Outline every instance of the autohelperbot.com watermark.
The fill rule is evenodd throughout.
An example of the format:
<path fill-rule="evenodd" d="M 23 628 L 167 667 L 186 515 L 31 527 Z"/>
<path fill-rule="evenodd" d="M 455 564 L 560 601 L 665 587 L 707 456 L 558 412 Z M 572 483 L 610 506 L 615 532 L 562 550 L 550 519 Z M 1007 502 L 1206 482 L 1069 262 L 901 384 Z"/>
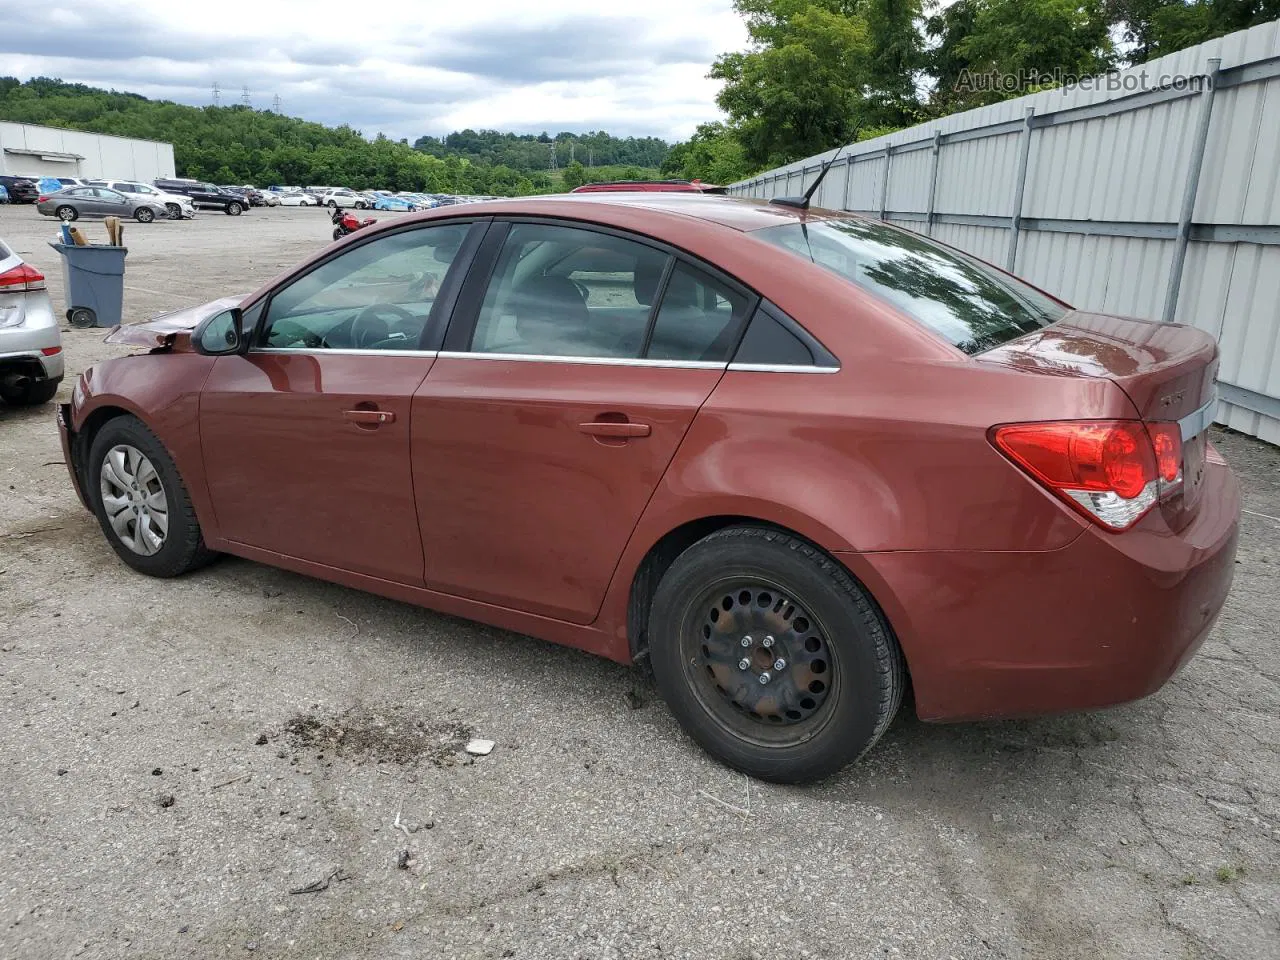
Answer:
<path fill-rule="evenodd" d="M 1151 90 L 1170 89 L 1181 91 L 1201 91 L 1209 81 L 1206 75 L 1167 73 L 1140 68 L 1097 75 L 1081 76 L 1058 70 L 1045 72 L 1030 70 L 1011 72 L 974 72 L 964 68 L 959 75 L 953 89 L 959 93 L 1027 93 L 1045 89 L 1060 88 L 1065 92 L 1102 90 L 1113 93 L 1137 93 Z"/>

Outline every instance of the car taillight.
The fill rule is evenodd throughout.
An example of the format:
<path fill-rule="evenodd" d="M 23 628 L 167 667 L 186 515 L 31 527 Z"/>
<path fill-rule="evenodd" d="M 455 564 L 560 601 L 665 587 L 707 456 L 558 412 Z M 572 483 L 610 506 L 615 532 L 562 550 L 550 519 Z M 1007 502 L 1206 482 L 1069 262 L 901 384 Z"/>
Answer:
<path fill-rule="evenodd" d="M 1177 424 L 1118 420 L 1114 421 L 1071 421 L 1012 424 L 993 428 L 990 439 L 999 450 L 1064 501 L 1109 531 L 1127 530 L 1161 500 L 1175 492 L 1181 484 L 1181 434 Z"/>
<path fill-rule="evenodd" d="M 49 197 L 43 195 L 39 195 L 37 201 L 39 203 L 45 203 L 48 201 Z"/>
<path fill-rule="evenodd" d="M 28 264 L 23 263 L 0 274 L 0 292 L 29 291 L 38 291 L 46 289 L 44 276 Z"/>

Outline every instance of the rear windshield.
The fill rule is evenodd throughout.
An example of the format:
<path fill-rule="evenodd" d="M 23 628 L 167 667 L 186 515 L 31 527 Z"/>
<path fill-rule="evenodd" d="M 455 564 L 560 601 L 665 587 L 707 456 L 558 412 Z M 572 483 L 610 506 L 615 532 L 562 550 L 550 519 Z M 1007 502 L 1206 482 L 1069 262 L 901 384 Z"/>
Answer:
<path fill-rule="evenodd" d="M 834 219 L 804 223 L 790 223 L 757 231 L 754 235 L 838 274 L 903 311 L 966 353 L 976 354 L 1057 321 L 1067 309 L 1022 282 L 972 258 L 905 230 L 860 220 Z"/>

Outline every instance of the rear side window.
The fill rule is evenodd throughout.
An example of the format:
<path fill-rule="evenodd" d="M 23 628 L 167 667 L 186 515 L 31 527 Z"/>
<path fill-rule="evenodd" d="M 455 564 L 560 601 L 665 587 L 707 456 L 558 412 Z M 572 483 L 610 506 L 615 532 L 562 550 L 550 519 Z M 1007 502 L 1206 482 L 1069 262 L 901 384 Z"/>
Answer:
<path fill-rule="evenodd" d="M 764 302 L 755 312 L 733 359 L 735 364 L 799 367 L 817 367 L 837 369 L 840 363 L 821 343 L 773 304 Z"/>
<path fill-rule="evenodd" d="M 1066 308 L 1024 283 L 988 265 L 912 233 L 881 224 L 851 219 L 831 219 L 802 224 L 795 222 L 760 230 L 753 235 L 825 268 L 885 300 L 966 353 L 973 355 L 1053 323 L 1066 312 Z"/>
<path fill-rule="evenodd" d="M 736 340 L 749 303 L 748 297 L 687 263 L 677 262 L 670 274 L 645 356 L 650 359 L 687 361 L 724 362 Z"/>

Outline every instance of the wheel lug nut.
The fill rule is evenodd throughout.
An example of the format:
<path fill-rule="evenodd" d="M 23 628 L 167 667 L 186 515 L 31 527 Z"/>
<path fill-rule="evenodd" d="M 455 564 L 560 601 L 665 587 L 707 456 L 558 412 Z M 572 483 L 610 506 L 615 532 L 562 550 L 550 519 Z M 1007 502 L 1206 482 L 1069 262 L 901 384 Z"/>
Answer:
<path fill-rule="evenodd" d="M 767 670 L 760 675 L 758 679 L 760 684 L 768 684 L 772 678 L 770 673 Z"/>
<path fill-rule="evenodd" d="M 748 658 L 744 658 L 738 662 L 739 668 L 744 671 L 750 668 L 750 661 Z"/>
<path fill-rule="evenodd" d="M 751 636 L 747 635 L 742 637 L 741 642 L 741 646 L 745 648 L 752 646 L 753 640 Z"/>
<path fill-rule="evenodd" d="M 785 669 L 786 665 L 786 661 L 781 658 L 775 660 L 773 665 L 775 671 L 781 671 Z"/>
<path fill-rule="evenodd" d="M 770 635 L 764 637 L 762 644 L 765 648 L 769 648 L 773 646 L 774 642 L 774 638 Z"/>

